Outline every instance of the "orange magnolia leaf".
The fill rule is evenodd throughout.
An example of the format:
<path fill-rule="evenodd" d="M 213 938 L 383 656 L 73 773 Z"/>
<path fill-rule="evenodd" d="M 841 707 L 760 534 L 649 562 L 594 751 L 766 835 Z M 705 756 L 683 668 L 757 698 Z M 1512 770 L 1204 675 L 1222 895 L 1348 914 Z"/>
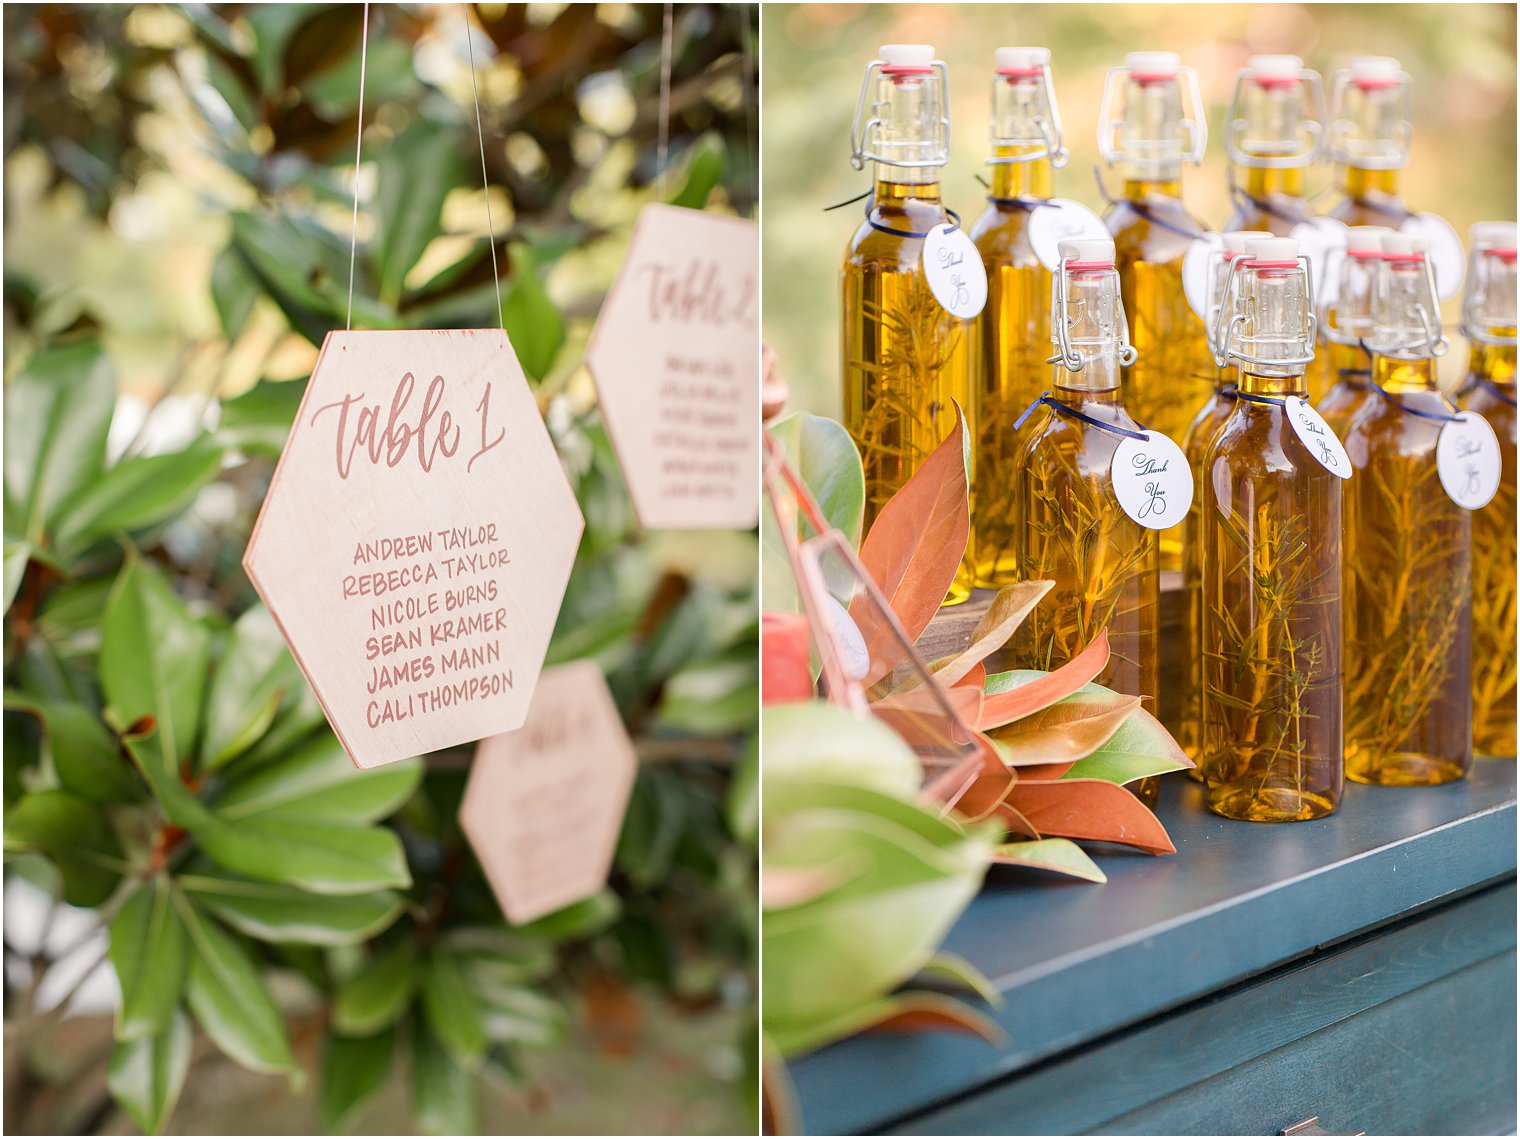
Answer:
<path fill-rule="evenodd" d="M 1018 811 L 1043 835 L 1111 842 L 1138 848 L 1152 854 L 1173 853 L 1175 848 L 1157 817 L 1125 788 L 1104 780 L 1088 779 L 1033 780 L 1021 778 L 1008 797 L 1008 805 Z"/>
<path fill-rule="evenodd" d="M 980 692 L 984 689 L 987 675 L 985 665 L 980 661 L 958 680 L 954 682 L 953 687 L 968 687 Z"/>
<path fill-rule="evenodd" d="M 1073 696 L 1044 708 L 990 733 L 1005 761 L 1015 765 L 1026 759 L 1042 763 L 1074 762 L 1090 754 L 1105 744 L 1141 705 L 1141 697 L 1104 693 L 1092 693 Z"/>
<path fill-rule="evenodd" d="M 1017 767 L 1020 778 L 1044 781 L 1059 779 L 1074 766 L 1076 760 L 1055 763 L 1037 764 Z"/>
<path fill-rule="evenodd" d="M 936 669 L 937 678 L 946 685 L 953 685 L 993 653 L 1002 648 L 1035 606 L 1054 585 L 1052 580 L 1013 583 L 1000 590 L 978 624 L 967 648 L 942 669 Z"/>
<path fill-rule="evenodd" d="M 988 695 L 984 701 L 976 726 L 984 731 L 998 728 L 1046 707 L 1074 693 L 1097 677 L 1107 665 L 1109 658 L 1108 633 L 1104 628 L 1089 645 L 1064 665 L 1049 673 L 1010 691 Z"/>
<path fill-rule="evenodd" d="M 972 741 L 965 737 L 930 689 L 920 689 L 906 693 L 890 695 L 869 705 L 871 712 L 886 723 L 911 746 L 925 755 L 940 755 L 965 750 Z M 978 688 L 958 687 L 940 693 L 966 729 L 977 720 L 983 694 Z"/>
<path fill-rule="evenodd" d="M 911 641 L 916 641 L 944 601 L 964 555 L 969 535 L 969 518 L 964 419 L 957 404 L 955 428 L 885 504 L 862 543 L 859 559 L 882 591 Z M 868 687 L 889 673 L 907 654 L 884 617 L 866 595 L 857 595 L 849 608 L 870 653 L 871 667 L 863 683 Z"/>
<path fill-rule="evenodd" d="M 1007 1036 L 992 1020 L 959 1000 L 940 994 L 924 992 L 908 992 L 892 997 L 883 1017 L 870 1026 L 867 1031 L 897 1034 L 924 1031 L 951 1031 L 973 1034 L 993 1044 L 1002 1044 Z"/>

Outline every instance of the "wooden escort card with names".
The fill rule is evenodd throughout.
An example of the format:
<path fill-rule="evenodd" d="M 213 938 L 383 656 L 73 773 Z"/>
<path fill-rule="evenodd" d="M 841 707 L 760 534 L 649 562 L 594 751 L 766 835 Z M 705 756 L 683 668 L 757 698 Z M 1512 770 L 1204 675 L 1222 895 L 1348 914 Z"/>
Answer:
<path fill-rule="evenodd" d="M 759 408 L 758 233 L 753 221 L 656 203 L 642 208 L 622 270 L 601 311 L 585 358 L 597 386 L 604 418 L 641 524 L 648 528 L 750 528 L 758 519 Z"/>
<path fill-rule="evenodd" d="M 637 756 L 599 666 L 592 661 L 578 661 L 548 669 L 542 676 L 526 723 L 520 730 L 481 741 L 460 807 L 460 822 L 508 919 L 519 926 L 596 893 L 606 882 L 637 769 Z"/>
<path fill-rule="evenodd" d="M 507 334 L 497 330 L 332 332 L 327 336 L 243 559 L 246 572 L 276 620 L 343 745 L 357 765 L 365 768 L 514 730 L 527 714 L 583 529 L 584 520 Z"/>

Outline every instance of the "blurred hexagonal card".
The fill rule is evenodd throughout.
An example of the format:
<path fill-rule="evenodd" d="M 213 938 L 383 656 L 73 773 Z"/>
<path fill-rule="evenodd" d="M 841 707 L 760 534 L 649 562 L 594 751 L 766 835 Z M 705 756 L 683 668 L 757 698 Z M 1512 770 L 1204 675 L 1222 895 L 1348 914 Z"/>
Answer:
<path fill-rule="evenodd" d="M 585 522 L 507 334 L 498 330 L 332 332 L 327 335 L 244 556 L 245 570 L 270 610 L 344 746 L 358 767 L 369 767 L 516 729 L 525 721 Z"/>
<path fill-rule="evenodd" d="M 750 528 L 758 519 L 759 406 L 758 235 L 753 221 L 654 203 L 642 209 L 618 280 L 605 299 L 585 358 L 597 385 L 605 421 L 640 521 L 647 528 Z"/>
<path fill-rule="evenodd" d="M 637 756 L 600 668 L 594 661 L 578 661 L 550 668 L 542 676 L 525 725 L 519 730 L 483 740 L 477 749 L 460 810 L 460 822 L 509 921 L 521 925 L 596 893 L 607 879 L 637 769 Z"/>

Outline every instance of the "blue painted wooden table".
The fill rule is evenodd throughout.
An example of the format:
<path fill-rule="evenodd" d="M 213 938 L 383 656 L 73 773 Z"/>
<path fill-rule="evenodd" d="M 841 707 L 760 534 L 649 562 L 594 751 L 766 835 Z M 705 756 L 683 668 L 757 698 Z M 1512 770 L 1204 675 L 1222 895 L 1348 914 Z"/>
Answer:
<path fill-rule="evenodd" d="M 1097 857 L 1110 882 L 1098 887 L 1000 866 L 944 944 L 990 977 L 1004 1004 L 986 1010 L 1009 1035 L 1003 1048 L 951 1033 L 855 1037 L 792 1064 L 804 1127 L 812 1133 L 1275 1133 L 1315 1113 L 1329 1130 L 1424 1133 L 1513 1130 L 1515 1115 L 1515 762 L 1479 759 L 1470 779 L 1435 789 L 1348 786 L 1340 812 L 1320 821 L 1278 826 L 1226 821 L 1205 812 L 1197 786 L 1177 775 L 1165 780 L 1159 811 L 1179 852 L 1161 859 L 1117 850 Z"/>

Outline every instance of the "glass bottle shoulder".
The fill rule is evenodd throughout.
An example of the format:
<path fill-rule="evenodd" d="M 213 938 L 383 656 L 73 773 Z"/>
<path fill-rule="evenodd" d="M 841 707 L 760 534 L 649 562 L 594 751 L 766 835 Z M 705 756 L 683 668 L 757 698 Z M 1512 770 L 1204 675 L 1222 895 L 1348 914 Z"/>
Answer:
<path fill-rule="evenodd" d="M 1346 428 L 1344 444 L 1354 469 L 1363 469 L 1376 459 L 1433 459 L 1443 422 L 1404 412 L 1395 402 L 1435 415 L 1450 415 L 1449 407 L 1436 391 L 1399 393 L 1389 398 L 1383 398 L 1373 391 L 1361 402 Z"/>
<path fill-rule="evenodd" d="M 1015 206 L 1003 205 L 989 198 L 985 208 L 968 229 L 968 234 L 989 266 L 995 265 L 1019 268 L 1035 268 L 1040 266 L 1029 238 L 1029 210 Z"/>
<path fill-rule="evenodd" d="M 1242 400 L 1237 401 L 1206 451 L 1205 467 L 1217 477 L 1226 472 L 1234 478 L 1309 480 L 1339 480 L 1312 456 L 1289 423 L 1286 409 L 1280 405 Z"/>
<path fill-rule="evenodd" d="M 1020 462 L 1026 466 L 1074 473 L 1085 482 L 1095 480 L 1105 485 L 1111 482 L 1110 467 L 1115 450 L 1124 437 L 1047 409 L 1042 409 L 1043 419 L 1037 423 L 1020 452 Z M 1134 431 L 1140 430 L 1122 407 L 1071 402 L 1071 406 L 1092 417 Z"/>
<path fill-rule="evenodd" d="M 924 235 L 936 225 L 949 220 L 942 204 L 937 201 L 910 199 L 890 206 L 875 205 L 859 225 L 849 241 L 845 254 L 845 263 L 860 266 L 869 265 L 888 270 L 904 271 L 916 268 L 920 261 Z"/>
<path fill-rule="evenodd" d="M 1123 199 L 1114 200 L 1104 215 L 1104 220 L 1115 242 L 1116 260 L 1121 272 L 1136 262 L 1167 263 L 1180 261 L 1194 235 L 1203 232 L 1205 227 L 1189 213 L 1180 198 L 1162 194 L 1150 194 L 1141 202 Z"/>

